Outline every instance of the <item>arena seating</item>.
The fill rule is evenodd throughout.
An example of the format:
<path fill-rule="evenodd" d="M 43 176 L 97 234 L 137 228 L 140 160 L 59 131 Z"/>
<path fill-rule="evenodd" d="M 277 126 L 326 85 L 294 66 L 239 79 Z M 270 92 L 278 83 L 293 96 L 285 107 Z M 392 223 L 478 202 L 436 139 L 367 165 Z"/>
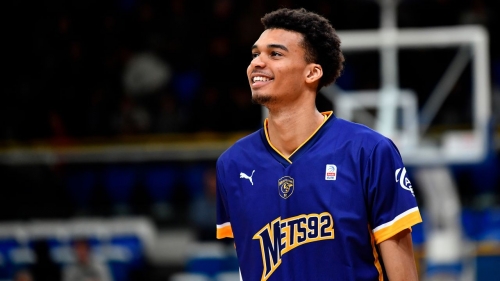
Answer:
<path fill-rule="evenodd" d="M 134 218 L 99 219 L 78 219 L 63 221 L 42 221 L 7 223 L 0 224 L 0 280 L 11 280 L 18 269 L 28 267 L 34 263 L 36 259 L 34 248 L 35 243 L 42 241 L 47 244 L 53 262 L 62 267 L 75 261 L 71 246 L 72 241 L 83 238 L 88 240 L 91 247 L 92 255 L 108 265 L 115 281 L 127 281 L 131 271 L 143 267 L 149 256 L 155 243 L 156 230 L 151 222 L 145 218 Z"/>

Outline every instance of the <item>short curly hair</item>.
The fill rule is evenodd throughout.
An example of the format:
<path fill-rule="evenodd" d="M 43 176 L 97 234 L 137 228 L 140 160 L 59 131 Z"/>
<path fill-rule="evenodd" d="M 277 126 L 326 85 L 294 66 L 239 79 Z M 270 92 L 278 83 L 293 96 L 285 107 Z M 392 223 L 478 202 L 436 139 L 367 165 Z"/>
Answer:
<path fill-rule="evenodd" d="M 265 29 L 282 29 L 297 32 L 303 35 L 303 39 L 302 45 L 305 50 L 305 59 L 307 63 L 316 63 L 321 65 L 323 70 L 323 77 L 319 80 L 318 90 L 334 82 L 340 75 L 343 69 L 344 57 L 340 48 L 341 42 L 330 22 L 325 18 L 315 13 L 310 12 L 303 8 L 295 9 L 282 8 L 264 15 L 261 19 Z"/>

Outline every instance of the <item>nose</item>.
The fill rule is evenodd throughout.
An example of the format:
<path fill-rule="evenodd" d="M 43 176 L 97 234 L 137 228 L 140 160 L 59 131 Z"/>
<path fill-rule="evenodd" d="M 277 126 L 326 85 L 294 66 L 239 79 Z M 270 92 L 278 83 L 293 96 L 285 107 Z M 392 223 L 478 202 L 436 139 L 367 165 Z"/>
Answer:
<path fill-rule="evenodd" d="M 257 67 L 264 68 L 266 64 L 265 63 L 262 59 L 260 55 L 252 59 L 251 64 L 250 62 L 250 66 L 255 67 Z"/>

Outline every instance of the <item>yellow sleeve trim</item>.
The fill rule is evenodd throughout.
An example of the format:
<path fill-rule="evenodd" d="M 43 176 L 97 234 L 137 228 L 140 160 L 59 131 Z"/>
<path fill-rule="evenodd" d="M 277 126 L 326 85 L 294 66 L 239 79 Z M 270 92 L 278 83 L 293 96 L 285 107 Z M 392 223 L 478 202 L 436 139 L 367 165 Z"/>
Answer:
<path fill-rule="evenodd" d="M 370 226 L 368 224 L 368 229 L 370 233 L 371 242 L 372 250 L 374 257 L 374 265 L 376 268 L 379 274 L 379 276 L 378 281 L 384 281 L 383 276 L 382 266 L 381 265 L 377 250 L 375 246 L 375 241 L 373 233 L 371 230 Z"/>
<path fill-rule="evenodd" d="M 217 228 L 216 238 L 218 239 L 229 238 L 234 238 L 233 235 L 232 229 L 230 225 L 228 225 L 221 228 Z"/>
<path fill-rule="evenodd" d="M 392 221 L 388 223 L 382 225 L 374 229 L 373 232 L 376 244 L 378 244 L 392 237 L 403 230 L 407 229 L 416 224 L 422 222 L 421 216 L 419 212 L 418 208 L 414 208 L 405 212 L 397 217 Z"/>

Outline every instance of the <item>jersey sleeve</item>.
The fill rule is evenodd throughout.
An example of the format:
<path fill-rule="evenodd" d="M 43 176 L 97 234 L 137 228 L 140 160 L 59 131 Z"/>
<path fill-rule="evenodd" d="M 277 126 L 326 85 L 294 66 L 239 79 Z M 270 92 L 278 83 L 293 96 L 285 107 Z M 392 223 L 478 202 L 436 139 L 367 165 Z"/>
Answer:
<path fill-rule="evenodd" d="M 367 184 L 369 219 L 375 241 L 378 244 L 390 238 L 403 230 L 408 228 L 422 221 L 420 214 L 410 181 L 398 150 L 392 142 L 388 139 L 382 139 L 375 147 L 371 154 L 367 164 L 365 183 Z"/>
<path fill-rule="evenodd" d="M 227 203 L 226 192 L 224 187 L 223 166 L 220 160 L 217 163 L 216 194 L 216 208 L 217 216 L 216 235 L 217 239 L 229 238 L 233 238 L 233 234 L 231 226 L 229 214 L 227 206 L 229 205 Z"/>

